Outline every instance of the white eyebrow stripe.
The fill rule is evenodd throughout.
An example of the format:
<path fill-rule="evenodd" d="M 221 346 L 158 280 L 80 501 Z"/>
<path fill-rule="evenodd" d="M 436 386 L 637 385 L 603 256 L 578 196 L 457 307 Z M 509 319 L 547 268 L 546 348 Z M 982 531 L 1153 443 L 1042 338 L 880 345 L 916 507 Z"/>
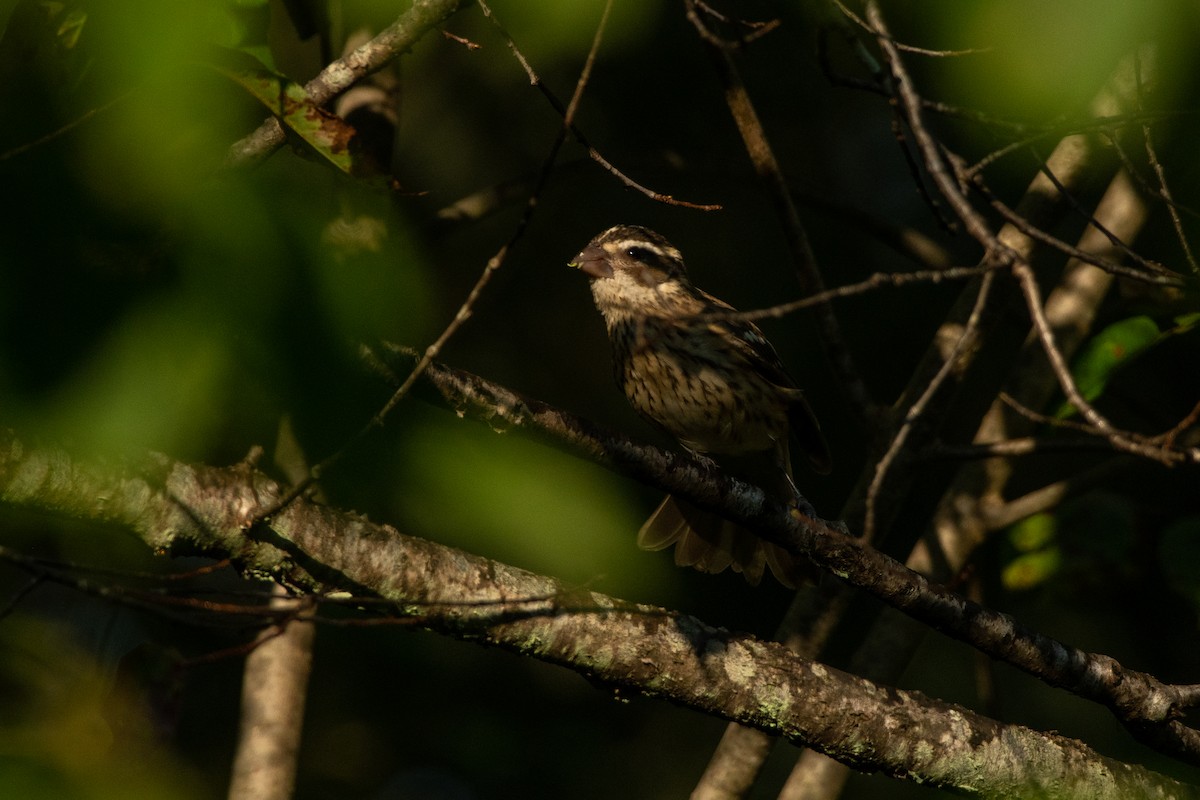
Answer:
<path fill-rule="evenodd" d="M 641 239 L 625 239 L 615 243 L 616 248 L 623 250 L 627 248 L 636 247 L 650 251 L 658 255 L 667 255 L 664 251 L 656 245 L 645 240 Z"/>
<path fill-rule="evenodd" d="M 613 248 L 617 250 L 623 251 L 628 248 L 635 247 L 649 251 L 654 254 L 661 257 L 676 261 L 682 261 L 681 253 L 674 246 L 665 249 L 651 242 L 641 239 L 626 239 L 617 241 L 612 243 Z"/>

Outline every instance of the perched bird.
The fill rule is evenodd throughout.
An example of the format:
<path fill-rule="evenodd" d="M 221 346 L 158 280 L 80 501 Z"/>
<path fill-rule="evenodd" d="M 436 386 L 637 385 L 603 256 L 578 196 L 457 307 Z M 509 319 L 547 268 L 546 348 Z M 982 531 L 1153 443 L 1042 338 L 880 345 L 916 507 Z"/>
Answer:
<path fill-rule="evenodd" d="M 616 381 L 636 412 L 674 437 L 691 453 L 706 458 L 718 456 L 721 467 L 788 503 L 796 497 L 789 455 L 789 438 L 795 442 L 814 470 L 824 474 L 832 467 L 828 448 L 809 404 L 785 371 L 773 347 L 753 323 L 704 317 L 734 310 L 729 305 L 695 287 L 688 278 L 681 253 L 662 236 L 644 227 L 618 224 L 595 237 L 569 265 L 588 275 L 593 298 L 605 321 L 612 349 Z M 715 574 L 730 566 L 756 586 L 767 565 L 780 581 L 792 587 L 803 572 L 787 552 L 733 523 L 669 495 L 638 532 L 638 545 L 654 551 L 675 544 L 675 563 Z"/>

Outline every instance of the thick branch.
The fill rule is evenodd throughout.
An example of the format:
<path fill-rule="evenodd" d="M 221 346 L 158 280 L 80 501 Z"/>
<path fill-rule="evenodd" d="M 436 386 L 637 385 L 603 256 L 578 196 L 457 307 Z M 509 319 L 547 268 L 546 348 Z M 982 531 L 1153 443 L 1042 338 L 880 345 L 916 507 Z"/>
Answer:
<path fill-rule="evenodd" d="M 616 689 L 630 689 L 778 734 L 864 770 L 876 770 L 984 797 L 1035 796 L 1053 798 L 1200 797 L 1200 792 L 1145 769 L 1100 757 L 1079 742 L 1000 723 L 915 693 L 894 691 L 799 657 L 780 645 L 710 627 L 697 619 L 663 609 L 626 603 L 594 592 L 573 591 L 554 580 L 413 537 L 333 509 L 298 500 L 274 517 L 270 530 L 246 534 L 240 524 L 279 496 L 281 487 L 245 465 L 224 469 L 185 465 L 158 456 L 134 471 L 119 471 L 78 463 L 59 450 L 27 450 L 21 442 L 7 435 L 0 443 L 0 502 L 123 525 L 161 552 L 202 552 L 231 557 L 246 573 L 265 574 L 313 593 L 344 591 L 390 600 L 393 611 L 447 635 L 497 646 L 569 668 Z"/>
<path fill-rule="evenodd" d="M 817 565 L 922 622 L 1047 682 L 1109 707 L 1134 735 L 1152 746 L 1195 763 L 1200 763 L 1200 734 L 1178 722 L 1182 702 L 1177 690 L 1144 673 L 1128 670 L 1106 655 L 1088 653 L 1027 629 L 1008 616 L 973 603 L 936 584 L 832 524 L 802 515 L 767 498 L 760 489 L 733 479 L 691 457 L 635 443 L 626 436 L 601 429 L 587 421 L 467 373 L 435 364 L 424 375 L 452 409 L 484 420 L 494 428 L 518 427 L 589 457 L 599 463 L 740 522 L 764 538 L 812 559 Z"/>

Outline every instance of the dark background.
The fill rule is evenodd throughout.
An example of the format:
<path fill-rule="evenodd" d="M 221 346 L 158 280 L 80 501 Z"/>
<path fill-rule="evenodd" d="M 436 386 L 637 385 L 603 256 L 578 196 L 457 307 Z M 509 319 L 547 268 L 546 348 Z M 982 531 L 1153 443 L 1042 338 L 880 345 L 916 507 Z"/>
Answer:
<path fill-rule="evenodd" d="M 357 344 L 389 340 L 423 349 L 451 319 L 487 261 L 510 236 L 561 122 L 477 7 L 471 5 L 443 27 L 481 46 L 473 50 L 433 32 L 399 63 L 400 107 L 394 167 L 402 192 L 345 177 L 290 146 L 253 169 L 222 169 L 225 149 L 264 118 L 264 109 L 212 68 L 215 45 L 236 46 L 267 30 L 276 68 L 303 83 L 321 66 L 317 45 L 298 41 L 281 7 L 216 1 L 183 5 L 107 0 L 48 10 L 35 3 L 0 2 L 0 183 L 7 198 L 0 220 L 0 426 L 112 465 L 152 449 L 185 460 L 229 465 L 258 445 L 272 449 L 280 416 L 289 415 L 311 460 L 336 451 L 386 401 L 391 389 L 359 365 Z M 711 213 L 657 203 L 619 184 L 572 141 L 565 146 L 528 227 L 441 358 L 536 398 L 669 446 L 629 410 L 611 380 L 607 341 L 582 277 L 565 265 L 597 231 L 619 222 L 649 225 L 675 242 L 699 286 L 746 310 L 799 297 L 785 238 L 728 114 L 712 64 L 678 2 L 617 2 L 576 121 L 592 145 L 627 175 L 665 195 L 723 207 Z M 297 797 L 683 797 L 689 792 L 724 727 L 722 722 L 640 697 L 617 697 L 561 669 L 406 628 L 352 626 L 355 614 L 333 610 L 318 633 Z M 0 622 L 0 794 L 28 797 L 222 797 L 236 738 L 241 655 L 206 659 L 253 637 L 244 620 L 127 607 L 47 584 L 18 596 L 29 576 L 0 565 L 0 598 L 13 598 Z M 791 597 L 782 587 L 675 569 L 667 555 L 638 552 L 632 538 L 658 493 L 576 458 L 409 398 L 322 483 L 329 502 L 426 537 L 620 597 L 680 609 L 722 626 L 770 636 Z M 896 37 L 927 48 L 987 48 L 957 57 L 906 56 L 924 95 L 1038 127 L 1079 118 L 1120 58 L 1148 39 L 1159 43 L 1155 133 L 1178 200 L 1194 203 L 1197 169 L 1191 52 L 1196 20 L 1180 2 L 955 2 L 885 3 Z M 1055 516 L 1029 589 L 1002 580 L 1020 549 L 1004 534 L 982 550 L 976 567 L 982 599 L 1044 632 L 1170 680 L 1197 681 L 1195 474 L 1136 468 Z M 741 3 L 730 14 L 782 23 L 736 58 L 791 186 L 830 287 L 919 266 L 874 238 L 846 209 L 935 238 L 958 266 L 980 258 L 973 241 L 942 229 L 914 185 L 882 97 L 832 84 L 815 55 L 822 5 Z M 931 634 L 901 684 L 1014 722 L 1081 738 L 1103 753 L 1181 774 L 1187 771 L 1134 745 L 1104 711 L 1001 667 L 991 670 L 964 647 Z M 836 302 L 846 335 L 875 399 L 895 399 L 960 287 L 917 283 Z M 822 420 L 835 456 L 832 476 L 797 475 L 797 483 L 824 516 L 834 517 L 865 463 L 865 436 L 837 390 L 804 313 L 762 324 Z M 0 544 L 75 565 L 107 568 L 95 580 L 113 586 L 200 565 L 156 559 L 125 533 L 2 511 Z M 603 4 L 495 0 L 494 11 L 545 84 L 565 103 L 582 65 Z M 1113 396 L 1153 431 L 1178 421 L 1200 393 L 1194 335 L 1148 356 Z M 1013 203 L 1059 137 L 1048 136 L 992 167 L 988 182 Z M 436 212 L 465 196 L 513 180 L 523 189 L 477 222 L 444 223 Z M 958 151 L 977 158 L 1021 134 L 954 118 L 937 124 Z M 1124 295 L 1108 301 L 1100 326 L 1147 312 L 1165 328 L 1195 302 Z M 1167 216 L 1158 205 L 1138 251 L 1186 271 Z M 926 797 L 936 792 L 876 776 L 854 776 L 847 797 Z M 375 251 L 338 244 L 329 231 L 337 217 L 374 223 L 384 233 Z M 344 3 L 342 27 L 390 23 L 395 3 Z M 839 664 L 878 608 L 862 599 L 828 657 Z M 798 752 L 781 745 L 755 796 L 772 797 Z M 867 78 L 836 32 L 829 37 L 834 71 Z M 200 582 L 205 591 L 263 590 L 225 571 Z M 1049 479 L 1034 463 L 1023 480 L 1032 489 Z M 1071 240 L 1084 223 L 1075 217 L 1056 232 Z M 981 669 L 995 684 L 981 696 Z"/>

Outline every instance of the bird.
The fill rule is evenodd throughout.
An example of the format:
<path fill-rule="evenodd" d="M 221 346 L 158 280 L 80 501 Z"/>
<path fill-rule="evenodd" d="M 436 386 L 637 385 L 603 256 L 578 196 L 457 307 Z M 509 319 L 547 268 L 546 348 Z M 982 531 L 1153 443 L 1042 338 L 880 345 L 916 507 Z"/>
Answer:
<path fill-rule="evenodd" d="M 610 342 L 615 380 L 636 413 L 670 435 L 689 453 L 767 491 L 772 497 L 793 504 L 800 498 L 792 480 L 790 443 L 794 443 L 816 473 L 828 473 L 832 465 L 830 451 L 811 406 L 785 370 L 774 348 L 755 324 L 729 316 L 734 307 L 696 287 L 689 278 L 681 252 L 663 236 L 645 227 L 621 224 L 609 228 L 593 238 L 568 265 L 588 276 L 593 301 L 604 320 Z M 714 574 L 730 567 L 757 586 L 767 567 L 784 586 L 795 587 L 811 570 L 780 546 L 765 541 L 737 524 L 669 494 L 641 528 L 636 539 L 643 550 L 660 550 L 675 545 L 675 564 Z"/>

